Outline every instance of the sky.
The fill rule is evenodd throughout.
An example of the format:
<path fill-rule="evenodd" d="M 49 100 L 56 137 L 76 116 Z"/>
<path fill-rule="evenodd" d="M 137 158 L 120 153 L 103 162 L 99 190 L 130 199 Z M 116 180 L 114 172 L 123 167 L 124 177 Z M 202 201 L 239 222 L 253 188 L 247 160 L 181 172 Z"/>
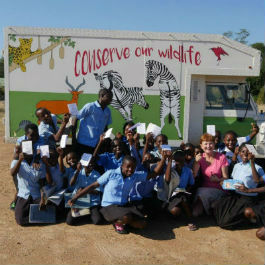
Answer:
<path fill-rule="evenodd" d="M 264 42 L 265 34 L 265 0 L 147 0 L 68 0 L 0 0 L 0 52 L 4 46 L 3 40 L 3 27 L 14 26 L 45 27 L 60 28 L 80 28 L 93 29 L 116 30 L 143 31 L 161 32 L 192 33 L 222 34 L 227 31 L 238 32 L 243 28 L 248 30 L 250 34 L 247 40 L 249 45 L 256 42 Z"/>

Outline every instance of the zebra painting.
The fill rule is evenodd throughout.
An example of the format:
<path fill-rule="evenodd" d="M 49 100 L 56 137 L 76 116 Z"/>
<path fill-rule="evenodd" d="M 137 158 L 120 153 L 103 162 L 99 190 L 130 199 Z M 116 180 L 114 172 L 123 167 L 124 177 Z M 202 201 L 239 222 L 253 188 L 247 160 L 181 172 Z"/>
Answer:
<path fill-rule="evenodd" d="M 168 69 L 165 65 L 157 61 L 153 60 L 148 60 L 145 65 L 147 69 L 146 76 L 146 83 L 149 88 L 154 85 L 155 80 L 159 77 L 159 82 L 158 84 L 160 92 L 160 118 L 161 128 L 163 128 L 165 124 L 165 118 L 168 114 L 169 123 L 173 122 L 172 121 L 172 114 L 175 121 L 175 126 L 177 130 L 179 139 L 181 137 L 181 133 L 179 128 L 180 106 L 180 90 L 176 80 L 172 73 Z"/>
<path fill-rule="evenodd" d="M 100 87 L 110 89 L 113 93 L 113 97 L 112 101 L 110 105 L 119 111 L 124 119 L 128 121 L 132 120 L 132 113 L 133 105 L 136 104 L 144 108 L 145 109 L 149 109 L 149 104 L 145 100 L 143 93 L 143 89 L 140 87 L 125 87 L 123 83 L 121 75 L 115 71 L 111 70 L 107 71 L 100 75 L 94 72 L 95 79 L 100 82 Z"/>

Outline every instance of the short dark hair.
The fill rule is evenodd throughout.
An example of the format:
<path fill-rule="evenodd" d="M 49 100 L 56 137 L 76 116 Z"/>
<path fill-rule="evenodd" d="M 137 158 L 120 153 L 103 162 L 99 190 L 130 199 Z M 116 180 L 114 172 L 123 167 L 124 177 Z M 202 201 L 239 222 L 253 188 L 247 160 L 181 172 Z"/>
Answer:
<path fill-rule="evenodd" d="M 173 155 L 173 159 L 176 160 L 180 158 L 184 158 L 183 159 L 185 158 L 185 153 L 182 149 L 178 148 L 178 150 L 177 148 Z"/>
<path fill-rule="evenodd" d="M 132 156 L 128 155 L 125 155 L 123 159 L 122 164 L 126 163 L 125 162 L 125 161 L 129 161 L 134 163 L 136 166 L 136 158 Z"/>
<path fill-rule="evenodd" d="M 106 88 L 102 88 L 101 90 L 100 88 L 98 95 L 99 97 L 103 97 L 104 95 L 109 94 L 111 97 L 112 99 L 113 95 L 113 94 L 111 90 Z"/>
<path fill-rule="evenodd" d="M 234 136 L 236 139 L 238 137 L 237 133 L 235 131 L 231 130 L 228 131 L 224 134 L 224 138 L 229 134 Z"/>
<path fill-rule="evenodd" d="M 245 147 L 247 146 L 245 145 L 247 144 L 243 143 L 239 146 L 239 152 Z"/>
<path fill-rule="evenodd" d="M 38 126 L 36 124 L 32 123 L 26 125 L 24 131 L 25 129 L 25 134 L 27 134 L 29 130 L 30 129 L 34 131 L 38 132 Z"/>
<path fill-rule="evenodd" d="M 168 143 L 168 137 L 164 134 L 160 134 L 155 137 L 155 141 L 156 141 L 158 137 L 161 137 L 165 140 L 164 141 Z"/>
<path fill-rule="evenodd" d="M 132 121 L 128 121 L 124 123 L 123 128 L 123 133 L 125 133 L 125 129 L 127 125 L 128 125 L 132 126 L 136 124 Z"/>

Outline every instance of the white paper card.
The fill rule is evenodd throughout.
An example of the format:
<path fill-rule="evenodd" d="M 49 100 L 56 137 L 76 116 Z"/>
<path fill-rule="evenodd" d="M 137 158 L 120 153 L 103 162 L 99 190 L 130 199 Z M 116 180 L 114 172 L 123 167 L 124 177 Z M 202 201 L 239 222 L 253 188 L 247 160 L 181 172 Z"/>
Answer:
<path fill-rule="evenodd" d="M 104 138 L 105 139 L 106 138 L 110 138 L 110 137 L 112 133 L 113 128 L 108 129 L 105 133 Z"/>
<path fill-rule="evenodd" d="M 167 151 L 171 151 L 171 147 L 168 145 L 161 145 L 162 150 Z"/>
<path fill-rule="evenodd" d="M 213 136 L 217 135 L 216 134 L 215 129 L 215 125 L 207 125 L 207 133 L 212 135 Z"/>
<path fill-rule="evenodd" d="M 137 128 L 137 133 L 140 134 L 146 134 L 146 124 L 144 123 L 140 123 L 140 124 Z"/>
<path fill-rule="evenodd" d="M 141 123 L 136 123 L 136 124 L 129 128 L 128 130 L 131 131 L 141 125 L 139 124 Z"/>
<path fill-rule="evenodd" d="M 246 146 L 249 152 L 250 152 L 254 155 L 257 156 L 255 155 L 259 155 L 258 154 L 254 146 L 249 144 L 246 144 Z"/>
<path fill-rule="evenodd" d="M 49 152 L 49 145 L 43 145 L 39 147 L 41 148 L 40 149 L 41 157 L 46 156 L 48 159 L 50 157 Z"/>
<path fill-rule="evenodd" d="M 23 141 L 22 144 L 22 152 L 26 154 L 31 155 L 33 154 L 32 141 Z"/>
<path fill-rule="evenodd" d="M 62 135 L 60 143 L 60 147 L 62 148 L 65 148 L 66 146 L 68 135 Z"/>
<path fill-rule="evenodd" d="M 161 128 L 156 125 L 152 123 L 149 123 L 148 128 L 147 126 L 146 134 L 150 133 L 149 132 L 153 134 L 154 138 L 158 135 L 161 134 Z"/>
<path fill-rule="evenodd" d="M 80 161 L 81 165 L 85 166 L 89 166 L 88 165 L 92 157 L 92 155 L 87 153 L 84 153 L 82 156 Z"/>
<path fill-rule="evenodd" d="M 238 136 L 237 141 L 239 147 L 242 143 L 246 142 L 246 137 L 239 137 Z"/>
<path fill-rule="evenodd" d="M 78 109 L 76 103 L 71 103 L 73 104 L 68 104 L 69 113 L 74 116 L 77 116 L 78 114 Z"/>

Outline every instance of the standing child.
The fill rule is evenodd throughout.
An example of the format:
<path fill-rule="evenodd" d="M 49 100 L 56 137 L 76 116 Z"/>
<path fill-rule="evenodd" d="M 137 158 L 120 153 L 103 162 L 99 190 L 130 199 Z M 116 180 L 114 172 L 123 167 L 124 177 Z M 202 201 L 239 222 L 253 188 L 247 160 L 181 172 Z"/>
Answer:
<path fill-rule="evenodd" d="M 40 123 L 38 128 L 39 132 L 39 134 L 44 140 L 44 145 L 49 145 L 51 149 L 52 148 L 56 149 L 56 144 L 60 139 L 62 135 L 67 123 L 68 123 L 70 116 L 69 114 L 64 114 L 63 122 L 62 123 L 58 131 L 54 124 L 50 111 L 44 108 L 38 108 L 35 113 Z"/>
<path fill-rule="evenodd" d="M 78 163 L 76 172 L 75 173 L 71 180 L 70 185 L 73 186 L 75 185 L 75 188 L 73 192 L 73 196 L 74 196 L 78 193 L 79 193 L 88 186 L 95 182 L 101 176 L 98 172 L 93 169 L 95 164 L 91 161 L 88 166 L 81 166 L 81 163 Z M 96 189 L 90 192 L 90 200 L 92 204 L 93 202 L 93 206 L 89 208 L 90 210 L 90 214 L 92 222 L 96 225 L 102 223 L 103 219 L 99 211 L 100 209 L 100 189 Z M 73 217 L 72 214 L 72 210 L 71 208 L 67 215 L 66 222 L 69 225 L 73 225 L 77 223 L 79 219 L 79 217 Z"/>
<path fill-rule="evenodd" d="M 110 222 L 113 222 L 114 227 L 116 232 L 123 234 L 128 233 L 123 226 L 127 224 L 135 228 L 143 228 L 146 226 L 146 222 L 143 218 L 143 214 L 134 206 L 128 203 L 128 199 L 129 193 L 135 183 L 145 179 L 154 177 L 158 175 L 165 161 L 163 161 L 158 165 L 154 171 L 150 173 L 140 172 L 135 172 L 136 165 L 136 161 L 134 157 L 129 156 L 125 156 L 122 163 L 121 167 L 114 170 L 109 170 L 104 174 L 95 182 L 90 185 L 80 192 L 75 195 L 69 202 L 70 206 L 80 197 L 92 191 L 101 186 L 102 187 L 104 186 L 103 198 L 101 203 L 102 207 L 101 212 L 105 219 Z"/>

